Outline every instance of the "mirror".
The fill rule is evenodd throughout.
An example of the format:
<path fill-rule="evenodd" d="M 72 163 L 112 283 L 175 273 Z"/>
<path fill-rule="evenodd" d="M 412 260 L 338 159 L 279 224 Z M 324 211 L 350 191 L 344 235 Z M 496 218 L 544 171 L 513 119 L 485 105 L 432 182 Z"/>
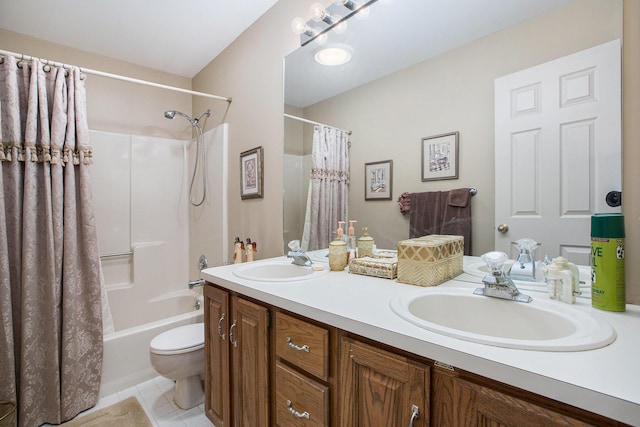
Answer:
<path fill-rule="evenodd" d="M 358 228 L 366 225 L 378 248 L 394 249 L 399 241 L 409 237 L 409 217 L 401 215 L 397 201 L 402 192 L 440 191 L 463 187 L 477 187 L 477 195 L 472 198 L 472 254 L 477 255 L 494 249 L 494 80 L 499 77 L 622 37 L 622 1 L 576 0 L 458 0 L 454 9 L 448 0 L 405 0 L 381 1 L 372 4 L 370 16 L 365 20 L 350 19 L 344 34 L 329 34 L 327 44 L 342 43 L 351 46 L 354 56 L 350 63 L 333 67 L 321 66 L 313 61 L 313 54 L 319 46 L 313 41 L 285 57 L 285 113 L 352 131 L 350 152 L 351 178 L 348 206 L 350 219 L 358 219 Z M 285 117 L 284 166 L 284 242 L 301 238 L 304 221 L 313 125 Z M 421 139 L 451 132 L 459 132 L 459 173 L 457 179 L 421 182 Z M 364 163 L 393 160 L 392 200 L 364 201 Z"/>

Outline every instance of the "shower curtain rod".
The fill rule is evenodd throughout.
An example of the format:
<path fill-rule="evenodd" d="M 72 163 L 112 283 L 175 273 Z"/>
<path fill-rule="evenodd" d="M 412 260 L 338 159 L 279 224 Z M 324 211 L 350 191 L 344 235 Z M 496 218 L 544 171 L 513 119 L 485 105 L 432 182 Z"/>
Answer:
<path fill-rule="evenodd" d="M 344 131 L 345 132 L 349 135 L 351 135 L 353 131 L 347 130 L 346 130 L 329 125 L 314 121 L 313 121 L 296 116 L 285 113 L 284 112 L 284 116 L 292 119 L 316 125 L 326 126 L 332 128 Z"/>
<path fill-rule="evenodd" d="M 204 97 L 221 100 L 231 103 L 232 98 L 224 97 L 210 94 L 156 83 L 134 78 L 124 76 L 86 68 L 82 67 L 78 67 L 82 73 L 95 75 L 104 77 L 138 84 L 148 86 L 189 94 Z M 46 65 L 59 66 L 66 68 L 73 66 L 71 65 L 18 53 L 8 51 L 4 50 L 0 50 L 0 55 L 9 55 L 24 60 L 38 59 Z"/>

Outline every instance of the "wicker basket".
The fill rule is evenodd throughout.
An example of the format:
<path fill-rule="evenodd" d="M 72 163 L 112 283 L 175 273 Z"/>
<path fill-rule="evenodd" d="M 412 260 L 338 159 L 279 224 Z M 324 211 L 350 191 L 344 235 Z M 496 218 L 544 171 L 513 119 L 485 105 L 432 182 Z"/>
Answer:
<path fill-rule="evenodd" d="M 442 235 L 431 235 L 402 241 L 398 242 L 398 271 L 397 282 L 421 286 L 436 286 L 462 273 L 463 267 L 464 237 L 460 236 Z"/>
<path fill-rule="evenodd" d="M 360 274 L 375 277 L 390 279 L 396 278 L 397 274 L 397 258 L 385 258 L 363 257 L 361 258 L 357 258 L 352 260 L 349 265 L 349 273 Z"/>

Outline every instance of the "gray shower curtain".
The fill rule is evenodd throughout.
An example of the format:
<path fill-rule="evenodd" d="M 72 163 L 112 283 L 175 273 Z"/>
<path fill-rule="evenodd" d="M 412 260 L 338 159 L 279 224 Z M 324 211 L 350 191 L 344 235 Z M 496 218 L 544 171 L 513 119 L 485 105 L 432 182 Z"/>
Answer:
<path fill-rule="evenodd" d="M 312 152 L 312 163 L 309 192 L 305 225 L 303 233 L 303 250 L 314 250 L 327 248 L 333 237 L 332 232 L 338 228 L 338 221 L 347 221 L 347 200 L 350 175 L 349 166 L 349 135 L 346 131 L 322 125 L 316 125 L 314 129 Z"/>
<path fill-rule="evenodd" d="M 19 426 L 27 426 L 63 422 L 97 403 L 102 364 L 102 330 L 99 261 L 90 180 L 91 149 L 89 145 L 84 83 L 79 69 L 49 66 L 36 59 L 27 61 L 5 56 L 0 65 L 0 120 L 2 135 L 0 146 L 1 191 L 0 206 L 0 310 L 2 321 L 0 328 L 0 400 L 17 403 Z"/>

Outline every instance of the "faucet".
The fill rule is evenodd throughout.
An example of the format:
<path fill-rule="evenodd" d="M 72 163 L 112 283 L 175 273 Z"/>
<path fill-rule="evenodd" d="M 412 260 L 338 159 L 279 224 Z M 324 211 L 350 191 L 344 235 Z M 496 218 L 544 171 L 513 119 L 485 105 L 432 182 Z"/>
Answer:
<path fill-rule="evenodd" d="M 515 280 L 530 281 L 542 281 L 541 271 L 540 267 L 536 272 L 536 262 L 534 256 L 535 249 L 541 245 L 534 240 L 529 238 L 523 238 L 511 243 L 519 248 L 519 255 L 517 261 L 513 263 L 507 274 L 508 277 Z"/>
<path fill-rule="evenodd" d="M 293 258 L 292 264 L 302 266 L 310 267 L 312 264 L 312 262 L 308 255 L 301 249 L 299 240 L 292 240 L 288 245 L 291 250 L 287 254 L 287 258 Z"/>
<path fill-rule="evenodd" d="M 202 279 L 192 280 L 194 281 L 189 281 L 189 289 L 193 289 L 195 287 L 199 287 L 204 285 L 205 284 L 205 280 L 201 278 Z"/>
<path fill-rule="evenodd" d="M 486 253 L 482 257 L 491 271 L 490 275 L 485 276 L 482 280 L 484 287 L 475 289 L 474 294 L 528 303 L 534 300 L 529 296 L 521 293 L 511 279 L 505 276 L 503 269 L 504 264 L 507 259 L 506 253 L 494 251 Z"/>

